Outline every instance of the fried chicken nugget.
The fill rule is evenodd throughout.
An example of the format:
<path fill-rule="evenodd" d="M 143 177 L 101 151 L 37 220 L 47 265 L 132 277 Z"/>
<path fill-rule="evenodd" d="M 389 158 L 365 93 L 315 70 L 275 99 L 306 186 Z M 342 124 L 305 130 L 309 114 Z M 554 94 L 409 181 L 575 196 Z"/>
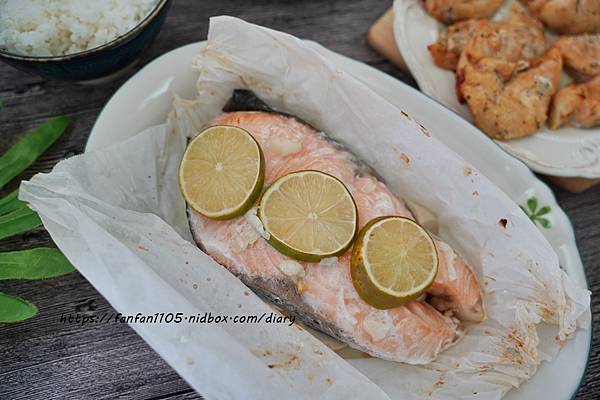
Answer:
<path fill-rule="evenodd" d="M 585 128 L 590 128 L 600 125 L 600 75 L 587 82 L 568 85 L 560 89 L 553 99 L 548 125 L 552 129 L 556 129 L 568 123 L 576 127 Z"/>
<path fill-rule="evenodd" d="M 479 20 L 472 19 L 450 25 L 447 30 L 443 31 L 435 42 L 427 47 L 435 64 L 441 68 L 451 70 L 455 70 L 460 56 L 475 29 L 479 25 Z"/>
<path fill-rule="evenodd" d="M 586 81 L 596 76 L 600 75 L 600 34 L 582 34 L 584 35 L 566 36 L 560 36 L 553 45 L 561 51 L 566 71 L 577 81 Z"/>
<path fill-rule="evenodd" d="M 475 124 L 489 136 L 499 140 L 507 140 L 533 134 L 545 123 L 551 100 L 559 82 L 562 68 L 562 58 L 560 52 L 554 47 L 541 57 L 531 60 L 529 68 L 522 70 L 523 64 L 492 58 L 483 58 L 476 64 L 465 64 L 464 69 L 464 80 L 461 84 L 461 90 L 473 115 Z"/>
<path fill-rule="evenodd" d="M 506 0 L 424 0 L 425 9 L 435 18 L 441 22 L 448 24 L 469 19 L 478 18 L 490 18 Z"/>
<path fill-rule="evenodd" d="M 527 5 L 532 13 L 538 17 L 548 28 L 558 33 L 568 34 L 591 33 L 600 33 L 600 0 L 521 0 L 521 2 Z"/>
<path fill-rule="evenodd" d="M 539 56 L 545 52 L 547 45 L 543 25 L 533 17 L 529 13 L 520 3 L 515 3 L 510 7 L 507 17 L 501 21 L 491 21 L 470 20 L 456 23 L 448 27 L 440 36 L 437 41 L 428 47 L 434 62 L 443 69 L 456 70 L 461 55 L 476 31 L 483 36 L 479 39 L 475 38 L 471 45 L 469 51 L 471 57 L 480 58 L 493 56 L 511 61 L 526 60 Z"/>

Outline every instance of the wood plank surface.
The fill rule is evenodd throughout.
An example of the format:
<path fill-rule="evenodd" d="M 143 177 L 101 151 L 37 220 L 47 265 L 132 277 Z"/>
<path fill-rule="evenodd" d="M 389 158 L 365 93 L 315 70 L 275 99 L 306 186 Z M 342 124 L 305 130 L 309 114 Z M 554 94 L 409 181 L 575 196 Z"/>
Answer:
<path fill-rule="evenodd" d="M 66 277 L 43 281 L 0 282 L 0 290 L 27 298 L 39 306 L 40 315 L 23 323 L 0 326 L 0 399 L 155 399 L 185 400 L 200 398 L 168 365 L 125 324 L 87 325 L 68 324 L 60 321 L 61 314 L 78 313 L 93 315 L 114 311 L 98 292 L 77 272 Z M 237 16 L 249 21 L 317 41 L 335 51 L 364 62 L 413 85 L 414 81 L 382 58 L 367 45 L 366 36 L 369 26 L 391 5 L 391 1 L 362 0 L 358 1 L 329 0 L 293 1 L 261 0 L 257 1 L 227 0 L 213 1 L 175 0 L 162 31 L 153 45 L 142 57 L 137 67 L 125 77 L 102 86 L 83 86 L 63 82 L 47 81 L 0 64 L 0 98 L 5 104 L 0 113 L 0 154 L 9 148 L 23 133 L 51 116 L 62 114 L 69 115 L 73 121 L 67 132 L 21 178 L 29 178 L 35 173 L 48 171 L 60 160 L 82 152 L 89 132 L 102 107 L 118 87 L 139 68 L 158 56 L 177 47 L 206 38 L 209 16 L 225 14 Z M 591 290 L 596 293 L 600 288 L 600 185 L 583 193 L 573 194 L 554 187 L 558 201 L 572 220 L 582 258 L 587 270 Z M 600 398 L 600 320 L 594 316 L 595 335 L 588 371 L 576 399 L 591 400 Z M 0 252 L 53 244 L 48 235 L 42 228 L 24 235 L 0 241 Z M 592 309 L 595 315 L 600 311 L 600 297 L 593 295 Z M 0 196 L 15 188 L 14 183 L 3 190 Z"/>

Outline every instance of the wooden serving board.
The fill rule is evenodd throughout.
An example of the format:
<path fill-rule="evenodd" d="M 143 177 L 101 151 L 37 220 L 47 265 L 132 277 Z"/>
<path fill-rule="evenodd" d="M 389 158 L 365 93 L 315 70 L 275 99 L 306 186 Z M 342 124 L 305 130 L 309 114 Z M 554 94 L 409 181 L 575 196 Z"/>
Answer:
<path fill-rule="evenodd" d="M 405 72 L 410 73 L 410 71 L 403 59 L 396 45 L 393 32 L 393 11 L 390 7 L 368 30 L 367 41 L 370 46 L 396 66 Z M 544 175 L 550 182 L 559 187 L 568 191 L 578 193 L 600 183 L 600 179 L 570 178 L 547 176 Z"/>

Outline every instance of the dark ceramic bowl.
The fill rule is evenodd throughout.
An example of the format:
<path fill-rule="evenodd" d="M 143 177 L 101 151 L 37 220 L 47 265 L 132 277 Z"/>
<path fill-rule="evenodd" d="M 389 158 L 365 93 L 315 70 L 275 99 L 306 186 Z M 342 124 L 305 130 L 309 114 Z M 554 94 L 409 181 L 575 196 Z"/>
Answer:
<path fill-rule="evenodd" d="M 117 74 L 120 70 L 136 61 L 140 54 L 154 39 L 158 33 L 164 21 L 169 9 L 171 0 L 160 0 L 153 10 L 137 25 L 131 30 L 112 41 L 95 48 L 81 52 L 60 56 L 40 57 L 19 55 L 0 50 L 0 60 L 18 69 L 52 79 L 79 81 L 89 81 Z"/>

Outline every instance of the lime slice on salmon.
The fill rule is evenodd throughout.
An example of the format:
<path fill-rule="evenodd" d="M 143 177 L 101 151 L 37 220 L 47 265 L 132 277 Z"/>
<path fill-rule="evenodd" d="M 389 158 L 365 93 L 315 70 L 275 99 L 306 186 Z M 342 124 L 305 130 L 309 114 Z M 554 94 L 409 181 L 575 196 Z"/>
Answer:
<path fill-rule="evenodd" d="M 208 218 L 219 220 L 230 219 L 240 216 L 250 209 L 260 194 L 264 181 L 264 159 L 262 151 L 259 145 L 249 132 L 237 127 L 220 125 L 210 127 L 203 131 L 191 141 L 184 154 L 179 171 L 179 180 L 182 193 L 186 201 L 191 208 Z"/>
<path fill-rule="evenodd" d="M 353 284 L 361 298 L 367 303 L 378 309 L 387 309 L 397 307 L 422 295 L 434 281 L 438 268 L 438 257 L 435 245 L 427 231 L 415 222 L 407 218 L 395 216 L 387 216 L 373 219 L 362 228 L 354 245 L 351 261 L 351 273 Z"/>
<path fill-rule="evenodd" d="M 306 170 L 287 174 L 277 179 L 263 194 L 259 206 L 258 215 L 268 235 L 267 241 L 277 250 L 291 258 L 311 262 L 317 262 L 324 258 L 340 255 L 350 247 L 357 231 L 358 212 L 350 192 L 340 180 L 321 171 Z"/>

